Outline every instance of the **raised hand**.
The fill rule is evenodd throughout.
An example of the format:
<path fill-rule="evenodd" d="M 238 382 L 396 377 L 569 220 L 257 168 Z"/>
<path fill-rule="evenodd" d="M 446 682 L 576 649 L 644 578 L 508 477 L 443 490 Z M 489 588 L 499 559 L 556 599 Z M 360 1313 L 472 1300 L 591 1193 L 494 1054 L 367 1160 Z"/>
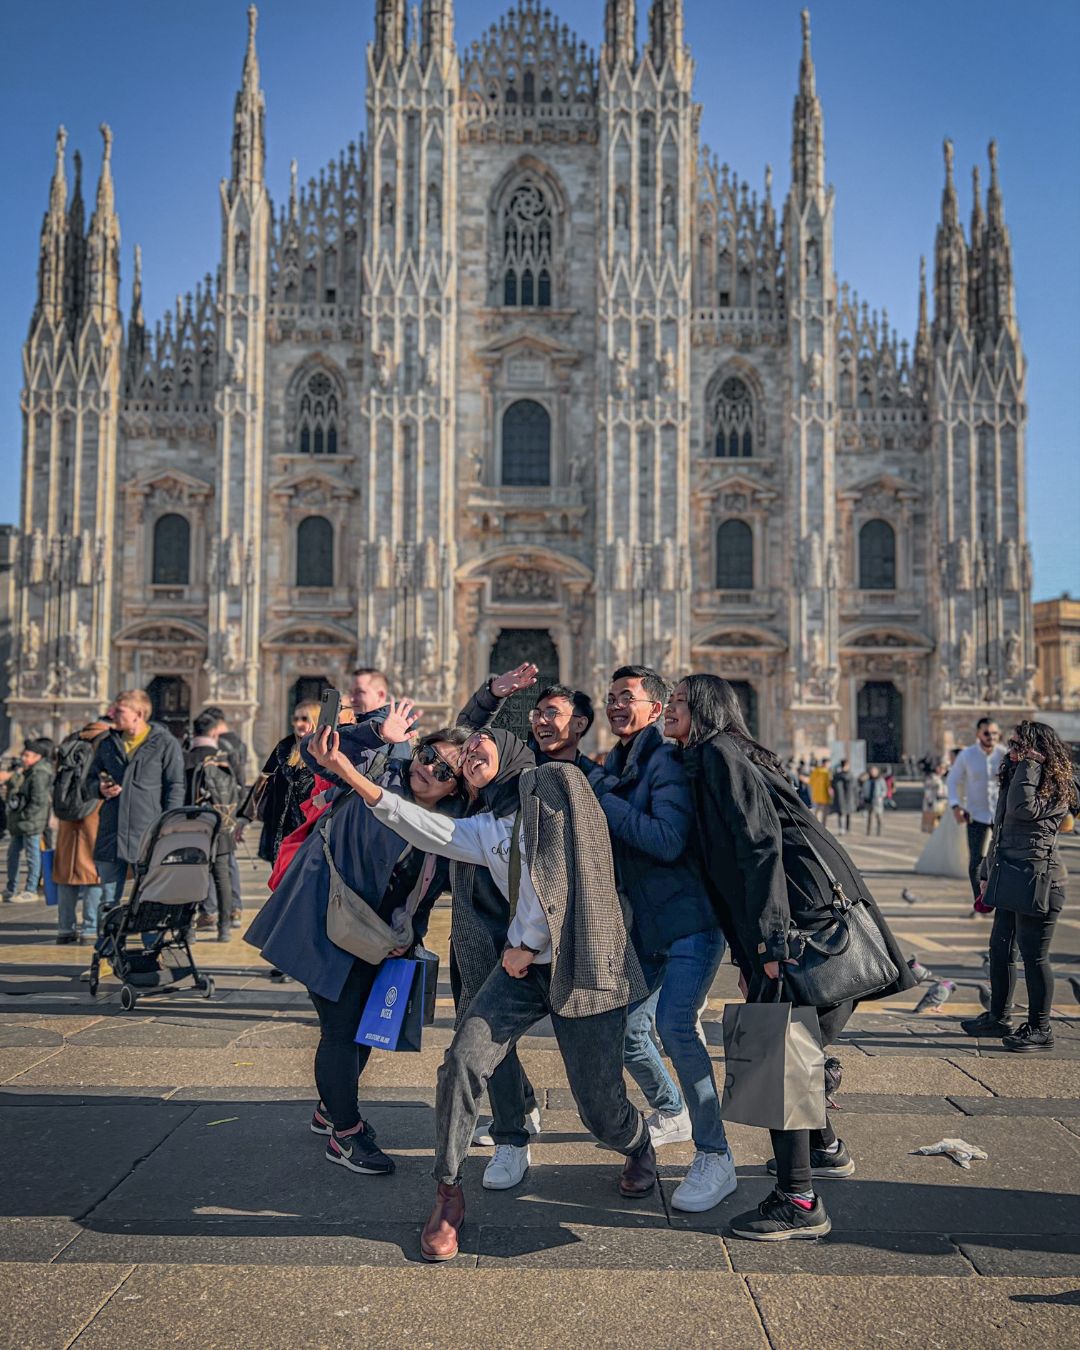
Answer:
<path fill-rule="evenodd" d="M 387 716 L 378 727 L 383 740 L 391 744 L 403 743 L 409 740 L 414 726 L 421 714 L 410 699 L 404 698 L 397 702 L 391 699 Z"/>
<path fill-rule="evenodd" d="M 493 695 L 498 698 L 506 698 L 537 683 L 539 671 L 535 664 L 527 662 L 491 680 L 490 688 Z"/>

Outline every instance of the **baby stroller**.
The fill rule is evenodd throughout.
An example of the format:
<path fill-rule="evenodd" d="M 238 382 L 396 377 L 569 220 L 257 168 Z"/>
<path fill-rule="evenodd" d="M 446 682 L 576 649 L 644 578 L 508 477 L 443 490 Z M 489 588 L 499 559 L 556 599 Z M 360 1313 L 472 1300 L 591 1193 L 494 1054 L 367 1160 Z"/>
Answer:
<path fill-rule="evenodd" d="M 197 908 L 209 892 L 209 866 L 216 846 L 220 817 L 215 810 L 190 806 L 167 810 L 149 827 L 141 842 L 139 859 L 134 866 L 134 888 L 130 899 L 106 911 L 90 965 L 89 993 L 96 997 L 102 960 L 108 960 L 122 983 L 119 1002 L 125 1011 L 134 1008 L 140 994 L 167 992 L 188 976 L 208 1000 L 214 993 L 213 978 L 199 974 L 189 943 Z M 180 961 L 174 964 L 164 953 L 179 953 Z"/>

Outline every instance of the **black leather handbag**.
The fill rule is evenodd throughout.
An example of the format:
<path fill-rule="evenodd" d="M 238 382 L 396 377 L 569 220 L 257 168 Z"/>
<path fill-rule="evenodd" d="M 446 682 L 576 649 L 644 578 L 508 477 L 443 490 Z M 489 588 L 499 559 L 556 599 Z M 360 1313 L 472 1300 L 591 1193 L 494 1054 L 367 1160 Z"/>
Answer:
<path fill-rule="evenodd" d="M 1031 861 L 1014 861 L 1001 856 L 1000 851 L 994 859 L 983 899 L 985 904 L 994 908 L 1026 915 L 1044 915 L 1048 913 L 1052 883 L 1051 863 L 1048 859 L 1041 865 Z"/>
<path fill-rule="evenodd" d="M 829 895 L 822 897 L 822 911 L 831 914 L 833 921 L 811 931 L 796 929 L 788 938 L 795 964 L 782 966 L 784 982 L 795 1004 L 820 1008 L 870 996 L 888 987 L 898 979 L 899 971 L 889 952 L 870 908 L 861 897 L 848 897 L 839 881 L 786 803 L 773 796 L 774 803 L 787 814 L 823 873 L 829 886 Z"/>

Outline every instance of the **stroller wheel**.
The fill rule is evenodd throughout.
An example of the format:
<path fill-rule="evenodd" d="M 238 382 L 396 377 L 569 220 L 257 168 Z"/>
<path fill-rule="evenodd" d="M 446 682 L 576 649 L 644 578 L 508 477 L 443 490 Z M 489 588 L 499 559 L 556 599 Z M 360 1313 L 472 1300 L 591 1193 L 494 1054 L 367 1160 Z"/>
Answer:
<path fill-rule="evenodd" d="M 215 990 L 215 984 L 212 976 L 207 976 L 203 982 L 202 991 L 204 999 L 209 1000 L 213 998 Z"/>
<path fill-rule="evenodd" d="M 121 986 L 120 995 L 120 1005 L 122 1009 L 126 1011 L 134 1008 L 137 1001 L 137 995 L 134 989 L 127 984 Z"/>
<path fill-rule="evenodd" d="M 96 951 L 92 958 L 89 973 L 88 991 L 91 997 L 96 997 L 99 986 L 100 958 Z"/>

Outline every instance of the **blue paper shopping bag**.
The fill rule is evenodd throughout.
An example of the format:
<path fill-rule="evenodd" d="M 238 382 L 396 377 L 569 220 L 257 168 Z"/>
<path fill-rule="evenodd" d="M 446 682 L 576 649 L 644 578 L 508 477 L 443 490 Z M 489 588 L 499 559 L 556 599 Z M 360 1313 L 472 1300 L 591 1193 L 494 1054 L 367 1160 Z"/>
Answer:
<path fill-rule="evenodd" d="M 362 1014 L 355 1039 L 358 1044 L 390 1051 L 420 1051 L 425 979 L 424 962 L 404 958 L 386 959 L 377 973 Z"/>

